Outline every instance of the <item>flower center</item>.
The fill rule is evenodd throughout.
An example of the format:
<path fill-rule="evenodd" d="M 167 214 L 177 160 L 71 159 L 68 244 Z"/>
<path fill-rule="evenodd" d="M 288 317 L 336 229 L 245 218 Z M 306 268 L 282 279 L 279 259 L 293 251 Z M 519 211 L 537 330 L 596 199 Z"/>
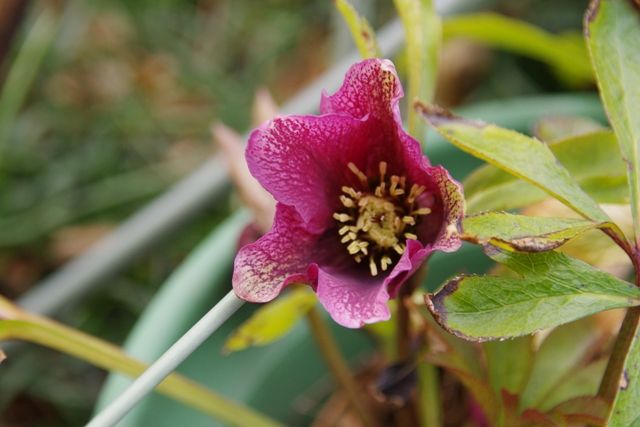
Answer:
<path fill-rule="evenodd" d="M 416 199 L 425 191 L 425 187 L 413 184 L 407 195 L 406 188 L 406 178 L 402 176 L 392 175 L 387 179 L 387 162 L 379 162 L 379 177 L 371 180 L 352 163 L 347 164 L 350 170 L 358 179 L 362 188 L 342 187 L 343 194 L 339 197 L 344 208 L 332 215 L 342 226 L 338 230 L 342 243 L 346 244 L 346 249 L 358 263 L 368 256 L 371 275 L 375 277 L 378 273 L 378 265 L 384 272 L 405 252 L 407 239 L 416 239 L 415 228 L 421 216 L 427 215 L 432 211 L 428 208 L 416 208 Z"/>

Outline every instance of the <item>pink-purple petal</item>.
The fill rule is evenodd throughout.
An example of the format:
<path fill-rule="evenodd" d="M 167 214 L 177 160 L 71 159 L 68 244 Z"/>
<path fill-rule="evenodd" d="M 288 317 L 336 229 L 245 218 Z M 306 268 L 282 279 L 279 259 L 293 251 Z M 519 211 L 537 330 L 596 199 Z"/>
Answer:
<path fill-rule="evenodd" d="M 354 328 L 390 318 L 387 302 L 420 267 L 434 250 L 453 251 L 460 247 L 460 227 L 464 212 L 464 201 L 461 187 L 442 166 L 432 167 L 422 152 L 419 142 L 404 131 L 400 117 L 399 100 L 404 94 L 393 64 L 389 60 L 369 59 L 354 65 L 347 73 L 344 84 L 334 95 L 324 95 L 321 101 L 321 116 L 291 116 L 275 119 L 251 133 L 246 155 L 250 171 L 278 202 L 274 225 L 271 231 L 254 243 L 241 248 L 234 265 L 233 286 L 238 296 L 249 301 L 264 302 L 274 299 L 284 286 L 293 283 L 306 283 L 316 290 L 320 301 L 338 324 Z M 342 209 L 339 200 L 342 186 L 350 186 L 366 192 L 369 184 L 362 185 L 346 165 L 351 161 L 373 181 L 379 177 L 379 165 L 383 160 L 388 166 L 388 175 L 406 176 L 408 185 L 416 184 L 426 188 L 412 209 L 429 208 L 432 212 L 421 217 L 415 230 L 418 240 L 407 239 L 406 250 L 390 271 L 371 276 L 366 266 L 355 263 L 339 240 L 333 212 Z"/>
<path fill-rule="evenodd" d="M 342 86 L 335 94 L 331 95 L 322 94 L 320 108 L 321 114 L 336 113 L 346 114 L 357 118 L 361 118 L 369 115 L 382 120 L 395 115 L 400 119 L 398 103 L 403 94 L 402 87 L 393 63 L 386 59 L 373 59 L 362 61 L 352 66 L 347 72 Z"/>
<path fill-rule="evenodd" d="M 462 222 L 465 212 L 465 201 L 463 193 L 462 185 L 451 177 L 450 173 L 443 166 L 429 167 L 429 174 L 438 187 L 443 207 L 443 215 L 441 228 L 439 233 L 433 244 L 434 249 L 446 252 L 452 252 L 458 250 L 461 245 L 461 241 L 460 237 L 461 233 Z"/>
<path fill-rule="evenodd" d="M 294 207 L 311 229 L 318 232 L 325 228 L 338 201 L 339 189 L 343 184 L 348 162 L 363 156 L 370 139 L 367 134 L 369 130 L 361 120 L 339 115 L 327 115 L 323 116 L 292 116 L 277 118 L 251 133 L 246 152 L 246 157 L 251 173 L 278 201 Z"/>
<path fill-rule="evenodd" d="M 387 304 L 389 298 L 383 278 L 369 277 L 365 278 L 342 271 L 333 271 L 327 268 L 317 267 L 317 285 L 316 290 L 319 300 L 333 319 L 335 321 L 343 326 L 351 328 L 359 328 L 366 324 L 390 319 L 390 314 Z"/>
<path fill-rule="evenodd" d="M 336 322 L 346 327 L 353 328 L 358 328 L 368 324 L 390 319 L 390 314 L 387 304 L 390 296 L 395 296 L 398 290 L 406 281 L 423 263 L 431 253 L 433 249 L 424 247 L 418 242 L 410 239 L 407 243 L 407 249 L 390 273 L 386 275 L 366 276 L 347 270 L 337 270 L 324 266 L 312 266 L 316 271 L 317 278 L 316 291 L 321 303 Z"/>
<path fill-rule="evenodd" d="M 233 288 L 237 296 L 245 300 L 253 302 L 266 302 L 275 298 L 286 285 L 293 283 L 306 283 L 306 270 L 311 260 L 311 255 L 317 240 L 317 236 L 308 232 L 296 211 L 291 207 L 281 204 L 277 204 L 273 228 L 254 243 L 242 247 L 235 258 L 232 282 Z"/>

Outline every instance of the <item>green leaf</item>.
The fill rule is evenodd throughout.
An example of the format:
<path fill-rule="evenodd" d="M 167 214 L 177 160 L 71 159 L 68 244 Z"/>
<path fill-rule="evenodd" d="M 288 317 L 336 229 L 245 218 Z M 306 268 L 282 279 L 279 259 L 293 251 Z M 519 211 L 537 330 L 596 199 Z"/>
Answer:
<path fill-rule="evenodd" d="M 408 67 L 408 100 L 410 104 L 419 99 L 432 101 L 434 97 L 438 68 L 438 61 L 442 35 L 442 22 L 435 10 L 432 0 L 393 0 L 403 25 L 405 33 Z M 409 109 L 408 125 L 411 133 L 415 136 L 423 135 L 422 123 L 413 109 Z"/>
<path fill-rule="evenodd" d="M 463 37 L 511 52 L 534 58 L 554 66 L 565 76 L 568 82 L 580 85 L 593 81 L 593 73 L 590 66 L 587 53 L 583 42 L 580 38 L 563 35 L 554 35 L 525 22 L 494 13 L 477 13 L 466 15 L 461 15 L 446 20 L 443 27 L 444 38 Z"/>
<path fill-rule="evenodd" d="M 528 380 L 532 365 L 534 353 L 533 340 L 533 336 L 526 336 L 504 341 L 496 341 L 484 343 L 483 347 L 485 351 L 490 382 L 495 393 L 499 395 L 503 389 L 512 394 L 519 395 Z"/>
<path fill-rule="evenodd" d="M 29 29 L 6 76 L 0 92 L 0 170 L 4 165 L 3 164 L 6 159 L 6 149 L 11 127 L 15 125 L 16 118 L 24 104 L 30 91 L 34 84 L 43 62 L 60 26 L 62 14 L 56 6 L 47 4 L 39 10 L 37 18 Z"/>
<path fill-rule="evenodd" d="M 336 7 L 341 14 L 351 33 L 355 44 L 362 58 L 372 58 L 381 56 L 380 50 L 373 29 L 365 18 L 358 14 L 355 8 L 350 4 L 348 0 L 335 0 Z"/>
<path fill-rule="evenodd" d="M 607 362 L 607 358 L 601 358 L 583 367 L 576 369 L 566 378 L 562 379 L 554 387 L 543 401 L 538 406 L 543 410 L 550 410 L 557 405 L 574 398 L 581 396 L 593 396 L 597 393 L 600 381 L 604 373 Z"/>
<path fill-rule="evenodd" d="M 586 37 L 602 100 L 609 119 L 618 139 L 622 153 L 628 165 L 628 176 L 630 184 L 631 199 L 636 245 L 640 246 L 640 120 L 638 113 L 640 106 L 640 5 L 634 4 L 632 0 L 597 0 L 592 2 L 585 19 Z"/>
<path fill-rule="evenodd" d="M 228 338 L 224 347 L 223 352 L 235 352 L 251 346 L 263 346 L 271 343 L 282 337 L 292 329 L 297 323 L 315 304 L 317 300 L 315 294 L 307 289 L 300 287 L 292 290 L 272 302 L 262 306 Z"/>
<path fill-rule="evenodd" d="M 536 122 L 533 129 L 535 137 L 546 142 L 550 142 L 600 131 L 604 129 L 602 125 L 597 121 L 593 119 L 585 117 L 565 115 L 553 116 L 543 117 Z"/>
<path fill-rule="evenodd" d="M 566 169 L 560 165 L 547 145 L 538 140 L 513 131 L 479 121 L 471 121 L 454 116 L 440 107 L 418 103 L 416 107 L 423 115 L 425 119 L 453 144 L 465 151 L 535 185 L 587 218 L 598 222 L 607 221 L 608 217 L 595 201 L 588 196 L 576 183 Z"/>
<path fill-rule="evenodd" d="M 467 339 L 480 341 L 520 336 L 565 323 L 604 310 L 640 305 L 640 289 L 607 273 L 600 271 L 585 263 L 557 252 L 526 253 L 504 252 L 490 248 L 492 258 L 517 273 L 521 277 L 469 276 L 462 275 L 449 280 L 436 294 L 426 297 L 427 306 L 442 326 L 457 336 Z"/>
<path fill-rule="evenodd" d="M 552 403 L 551 407 L 541 405 L 556 388 L 564 383 L 569 375 L 574 372 L 588 356 L 588 352 L 598 339 L 598 334 L 593 333 L 597 326 L 592 318 L 587 318 L 582 320 L 557 328 L 548 335 L 541 345 L 535 357 L 529 380 L 521 396 L 520 409 L 535 408 L 546 410 L 554 407 L 556 403 L 552 401 L 546 403 Z M 600 376 L 595 379 L 599 381 Z"/>
<path fill-rule="evenodd" d="M 571 239 L 587 231 L 597 227 L 605 227 L 611 223 L 596 223 L 587 220 L 566 218 L 533 217 L 502 212 L 487 212 L 467 217 L 463 220 L 463 239 L 482 245 L 490 244 L 504 249 L 531 252 L 545 251 L 555 249 Z"/>
<path fill-rule="evenodd" d="M 582 188 L 599 203 L 628 203 L 628 194 L 625 164 L 620 157 L 615 135 L 610 131 L 603 130 L 566 138 L 549 144 L 549 148 L 561 164 L 567 169 Z M 487 210 L 516 209 L 539 202 L 549 197 L 546 192 L 492 165 L 485 165 L 473 172 L 464 182 L 465 193 L 467 200 L 467 211 L 472 213 Z"/>

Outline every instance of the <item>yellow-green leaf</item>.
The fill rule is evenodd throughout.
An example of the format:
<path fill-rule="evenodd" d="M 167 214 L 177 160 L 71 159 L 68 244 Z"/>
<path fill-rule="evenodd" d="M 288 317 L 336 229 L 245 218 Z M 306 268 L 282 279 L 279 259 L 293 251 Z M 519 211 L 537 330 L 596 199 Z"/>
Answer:
<path fill-rule="evenodd" d="M 297 323 L 315 304 L 317 299 L 314 293 L 305 288 L 295 288 L 272 302 L 262 306 L 227 339 L 223 351 L 228 352 L 239 351 L 251 346 L 263 346 L 278 340 L 291 330 Z"/>
<path fill-rule="evenodd" d="M 561 164 L 568 170 L 582 189 L 599 203 L 629 203 L 625 165 L 620 157 L 615 135 L 609 130 L 599 130 L 594 132 L 568 137 L 564 139 L 551 142 L 548 147 Z M 540 188 L 526 182 L 492 165 L 484 165 L 472 173 L 464 182 L 464 186 L 468 212 L 475 213 L 487 210 L 503 210 L 521 208 L 548 198 L 548 194 Z"/>
<path fill-rule="evenodd" d="M 481 345 L 485 352 L 489 379 L 494 392 L 499 396 L 503 389 L 513 394 L 520 394 L 528 379 L 534 358 L 534 351 L 533 336 L 530 335 L 509 340 L 488 342 Z"/>
<path fill-rule="evenodd" d="M 372 58 L 381 56 L 379 47 L 377 43 L 374 31 L 366 19 L 359 14 L 354 7 L 350 4 L 348 0 L 335 0 L 336 7 L 341 14 L 350 31 L 355 44 L 360 54 L 364 58 Z"/>
<path fill-rule="evenodd" d="M 603 0 L 592 2 L 586 17 L 586 39 L 604 106 L 619 143 L 622 154 L 628 165 L 628 174 L 636 244 L 640 247 L 640 117 L 638 113 L 640 106 L 640 5 L 630 0 Z"/>
<path fill-rule="evenodd" d="M 461 149 L 505 171 L 538 187 L 585 217 L 598 222 L 609 221 L 608 217 L 598 204 L 581 189 L 568 172 L 557 160 L 547 145 L 536 139 L 517 132 L 479 121 L 474 121 L 457 117 L 439 107 L 418 103 L 416 106 L 423 116 L 442 136 Z"/>
<path fill-rule="evenodd" d="M 487 45 L 533 58 L 547 63 L 556 68 L 569 84 L 580 85 L 593 81 L 593 73 L 589 63 L 588 55 L 583 41 L 578 37 L 570 35 L 555 35 L 525 22 L 494 13 L 476 13 L 465 15 L 461 15 L 445 20 L 443 28 L 443 35 L 445 39 L 457 37 L 464 37 Z"/>
<path fill-rule="evenodd" d="M 567 382 L 567 378 L 584 368 L 583 364 L 592 353 L 594 346 L 600 337 L 597 333 L 597 325 L 592 316 L 554 329 L 544 340 L 536 353 L 529 379 L 520 397 L 520 409 L 535 408 L 547 410 L 562 402 L 562 400 L 554 402 L 547 399 L 558 387 Z M 577 397 L 569 393 L 566 398 Z M 541 405 L 546 402 L 546 406 Z"/>
<path fill-rule="evenodd" d="M 596 223 L 587 220 L 568 218 L 534 217 L 522 215 L 517 215 L 504 212 L 486 212 L 464 218 L 463 224 L 463 239 L 483 245 L 488 244 L 505 249 L 529 252 L 536 252 L 554 249 L 583 233 L 594 228 L 607 228 L 612 223 Z"/>

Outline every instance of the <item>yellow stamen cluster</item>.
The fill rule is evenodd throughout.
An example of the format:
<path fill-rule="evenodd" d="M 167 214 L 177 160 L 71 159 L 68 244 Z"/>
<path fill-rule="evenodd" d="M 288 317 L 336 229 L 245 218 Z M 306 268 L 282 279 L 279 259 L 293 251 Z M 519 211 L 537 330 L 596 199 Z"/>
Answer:
<path fill-rule="evenodd" d="M 338 233 L 349 254 L 359 263 L 367 256 L 371 275 L 376 276 L 380 269 L 385 272 L 406 250 L 406 239 L 418 239 L 414 231 L 420 217 L 430 214 L 431 210 L 425 207 L 416 207 L 416 199 L 426 190 L 424 186 L 413 184 L 407 193 L 407 185 L 405 176 L 391 175 L 387 180 L 387 163 L 383 161 L 379 163 L 379 179 L 371 180 L 353 163 L 348 163 L 348 168 L 357 178 L 361 185 L 360 190 L 347 186 L 342 187 L 342 193 L 339 198 L 344 209 L 333 214 L 334 219 L 341 225 Z"/>

